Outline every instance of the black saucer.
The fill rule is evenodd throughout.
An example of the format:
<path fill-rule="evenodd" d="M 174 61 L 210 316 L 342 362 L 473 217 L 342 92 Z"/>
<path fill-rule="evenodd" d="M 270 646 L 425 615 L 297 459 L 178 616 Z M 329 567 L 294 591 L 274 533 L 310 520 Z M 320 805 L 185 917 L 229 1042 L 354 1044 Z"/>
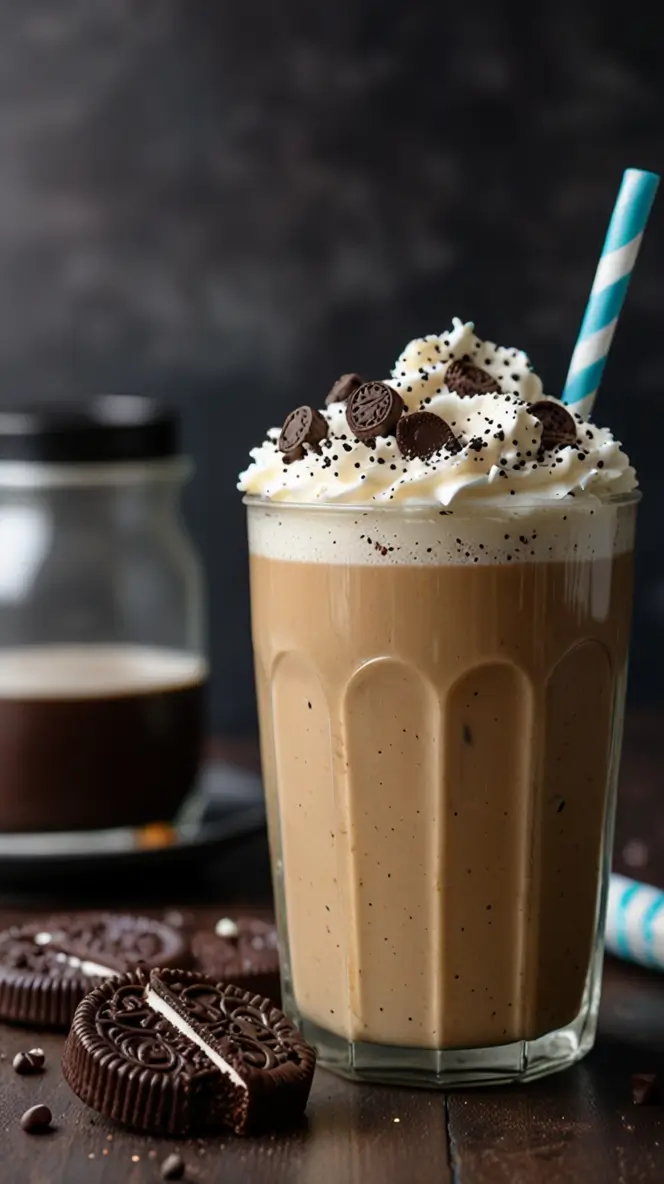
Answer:
<path fill-rule="evenodd" d="M 264 829 L 265 811 L 260 779 L 254 774 L 222 762 L 212 762 L 203 769 L 197 785 L 172 824 L 107 830 L 29 834 L 0 834 L 0 886 L 38 886 L 53 876 L 117 873 L 141 872 L 159 874 L 171 867 L 181 870 L 184 865 L 200 864 L 221 849 Z"/>

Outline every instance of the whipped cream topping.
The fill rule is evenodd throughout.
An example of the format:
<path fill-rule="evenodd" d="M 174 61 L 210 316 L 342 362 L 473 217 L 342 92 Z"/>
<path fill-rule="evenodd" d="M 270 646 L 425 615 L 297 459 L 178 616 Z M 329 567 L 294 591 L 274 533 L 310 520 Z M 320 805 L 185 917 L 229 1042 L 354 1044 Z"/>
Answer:
<path fill-rule="evenodd" d="M 529 412 L 529 405 L 548 397 L 525 352 L 482 341 L 474 332 L 474 325 L 455 318 L 450 331 L 413 340 L 400 355 L 387 382 L 403 397 L 406 413 L 423 410 L 440 416 L 451 427 L 461 447 L 456 454 L 445 448 L 428 459 L 403 457 L 394 436 L 378 437 L 373 447 L 356 439 L 348 425 L 345 403 L 335 403 L 321 412 L 328 424 L 330 435 L 321 444 L 320 454 L 309 448 L 303 458 L 287 464 L 278 447 L 280 429 L 270 429 L 264 443 L 251 451 L 252 463 L 240 476 L 238 488 L 247 494 L 277 501 L 305 503 L 391 504 L 404 503 L 447 506 L 479 502 L 514 504 L 518 496 L 529 503 L 556 501 L 569 495 L 592 498 L 630 492 L 637 484 L 635 472 L 611 431 L 574 416 L 578 429 L 576 443 L 541 451 L 542 423 Z M 446 386 L 446 371 L 453 360 L 468 361 L 496 379 L 502 392 L 461 396 Z"/>

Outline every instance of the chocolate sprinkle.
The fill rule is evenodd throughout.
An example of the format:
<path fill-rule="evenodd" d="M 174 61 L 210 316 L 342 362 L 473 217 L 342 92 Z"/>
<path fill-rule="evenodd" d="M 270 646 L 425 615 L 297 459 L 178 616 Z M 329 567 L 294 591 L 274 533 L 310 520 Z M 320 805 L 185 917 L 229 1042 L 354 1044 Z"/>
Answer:
<path fill-rule="evenodd" d="M 357 373 L 348 373 L 341 376 L 334 384 L 326 398 L 325 402 L 326 406 L 330 406 L 336 403 L 346 402 L 352 393 L 360 386 L 364 384 L 365 380 Z"/>
<path fill-rule="evenodd" d="M 22 1129 L 27 1133 L 32 1134 L 40 1134 L 44 1133 L 49 1129 L 52 1122 L 52 1112 L 46 1105 L 38 1104 L 27 1110 L 22 1116 L 20 1121 Z"/>
<path fill-rule="evenodd" d="M 457 453 L 460 449 L 459 442 L 447 422 L 439 416 L 430 412 L 421 411 L 406 415 L 400 419 L 397 425 L 397 443 L 400 453 L 407 459 L 417 459 L 428 460 L 445 447 L 451 452 Z"/>
<path fill-rule="evenodd" d="M 44 1065 L 44 1054 L 39 1050 L 35 1050 L 35 1054 L 20 1052 L 14 1057 L 12 1064 L 13 1070 L 20 1075 L 34 1075 L 40 1073 Z"/>
<path fill-rule="evenodd" d="M 404 403 L 399 394 L 388 385 L 380 382 L 368 382 L 356 389 L 349 398 L 347 406 L 347 418 L 350 429 L 357 439 L 366 443 L 374 440 L 378 436 L 388 436 L 393 435 L 397 424 L 404 410 Z"/>
<path fill-rule="evenodd" d="M 304 405 L 291 412 L 285 421 L 278 442 L 278 448 L 284 454 L 284 458 L 287 464 L 305 457 L 306 451 L 304 445 L 306 444 L 316 452 L 321 454 L 320 442 L 328 436 L 329 428 L 326 420 L 320 412 L 310 406 Z"/>
<path fill-rule="evenodd" d="M 571 415 L 561 403 L 543 400 L 528 406 L 528 412 L 542 424 L 541 447 L 545 451 L 553 448 L 558 445 L 564 446 L 575 442 L 577 434 L 575 422 Z"/>
<path fill-rule="evenodd" d="M 453 361 L 447 368 L 445 376 L 445 383 L 448 389 L 462 397 L 469 397 L 477 394 L 500 393 L 502 389 L 496 378 L 484 370 L 463 359 Z"/>

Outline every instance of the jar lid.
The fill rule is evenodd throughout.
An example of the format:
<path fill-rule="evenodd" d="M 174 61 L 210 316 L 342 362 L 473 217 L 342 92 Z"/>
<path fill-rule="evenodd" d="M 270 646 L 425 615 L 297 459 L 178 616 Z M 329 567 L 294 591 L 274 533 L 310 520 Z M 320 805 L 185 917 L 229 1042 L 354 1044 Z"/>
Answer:
<path fill-rule="evenodd" d="M 0 461 L 81 464 L 162 459 L 179 455 L 177 412 L 151 399 L 136 396 L 104 395 L 79 403 L 27 403 L 23 406 L 0 406 Z"/>

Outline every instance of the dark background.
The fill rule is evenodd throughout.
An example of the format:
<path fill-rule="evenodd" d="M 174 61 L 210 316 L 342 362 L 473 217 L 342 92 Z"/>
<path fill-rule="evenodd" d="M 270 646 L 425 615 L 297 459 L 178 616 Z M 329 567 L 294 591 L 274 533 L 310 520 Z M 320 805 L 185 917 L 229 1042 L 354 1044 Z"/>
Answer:
<path fill-rule="evenodd" d="M 185 444 L 197 460 L 198 476 L 187 496 L 187 516 L 205 558 L 210 583 L 214 729 L 241 732 L 254 726 L 243 513 L 234 482 L 250 445 L 300 401 L 319 403 L 337 373 L 350 368 L 382 376 L 411 336 L 441 330 L 455 315 L 475 319 L 480 335 L 528 350 L 550 394 L 559 394 L 623 167 L 661 169 L 664 86 L 661 70 L 662 18 L 633 3 L 618 21 L 603 3 L 549 0 L 533 5 L 487 1 L 451 6 L 436 0 L 342 0 L 336 4 L 282 0 L 0 0 L 0 389 L 4 395 L 83 395 L 110 390 L 159 394 L 182 408 Z M 655 210 L 601 393 L 598 418 L 609 422 L 638 467 L 646 499 L 642 510 L 632 702 L 661 698 L 657 674 L 664 638 L 664 573 L 658 528 L 662 510 L 664 193 Z"/>

